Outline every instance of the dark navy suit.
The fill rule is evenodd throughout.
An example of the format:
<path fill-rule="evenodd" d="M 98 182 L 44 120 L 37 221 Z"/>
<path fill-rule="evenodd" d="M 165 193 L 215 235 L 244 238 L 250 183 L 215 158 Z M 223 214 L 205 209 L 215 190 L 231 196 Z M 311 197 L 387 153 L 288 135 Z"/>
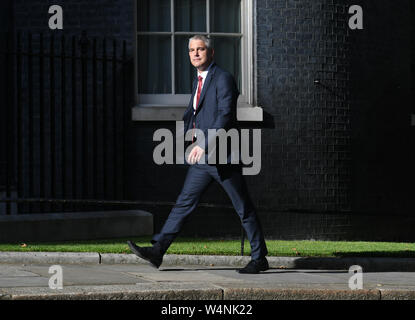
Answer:
<path fill-rule="evenodd" d="M 206 164 L 194 164 L 189 167 L 182 190 L 170 214 L 161 231 L 153 237 L 152 243 L 160 245 L 164 253 L 179 233 L 183 224 L 188 216 L 195 210 L 202 194 L 213 180 L 217 181 L 224 189 L 230 198 L 234 207 L 240 218 L 251 246 L 251 259 L 261 259 L 267 255 L 267 250 L 261 226 L 247 188 L 242 172 L 242 167 L 238 164 L 231 164 L 230 153 L 227 157 L 227 164 L 209 165 L 207 151 L 205 156 Z M 194 82 L 191 99 L 188 107 L 183 116 L 185 132 L 192 129 L 194 122 L 196 128 L 202 130 L 206 136 L 205 145 L 201 146 L 206 152 L 208 144 L 216 137 L 208 138 L 208 129 L 223 129 L 228 130 L 237 126 L 236 115 L 236 106 L 239 93 L 232 75 L 223 70 L 214 63 L 208 69 L 208 74 L 205 80 L 196 112 L 193 107 L 194 96 L 198 80 Z"/>

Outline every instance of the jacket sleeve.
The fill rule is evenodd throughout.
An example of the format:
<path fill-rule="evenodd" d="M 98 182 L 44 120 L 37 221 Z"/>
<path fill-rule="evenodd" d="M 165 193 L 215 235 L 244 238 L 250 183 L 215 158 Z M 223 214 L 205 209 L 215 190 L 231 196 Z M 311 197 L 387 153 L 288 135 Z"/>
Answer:
<path fill-rule="evenodd" d="M 214 123 L 209 129 L 216 129 L 214 130 L 223 129 L 228 130 L 235 125 L 236 118 L 236 114 L 237 100 L 239 93 L 232 75 L 226 72 L 223 72 L 217 76 L 216 85 L 217 111 L 217 115 L 215 119 Z M 206 138 L 205 145 L 205 151 L 209 150 L 208 149 L 208 145 L 212 143 L 216 140 L 216 135 L 209 137 L 208 134 L 208 130 L 206 128 L 205 137 Z"/>

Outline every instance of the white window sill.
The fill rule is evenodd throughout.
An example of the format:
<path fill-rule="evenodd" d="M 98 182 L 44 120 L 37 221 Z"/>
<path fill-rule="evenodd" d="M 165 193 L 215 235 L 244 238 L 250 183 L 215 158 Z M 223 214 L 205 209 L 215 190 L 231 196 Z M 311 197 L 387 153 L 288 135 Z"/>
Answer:
<path fill-rule="evenodd" d="M 184 113 L 187 107 L 180 105 L 138 105 L 132 108 L 132 121 L 181 121 Z M 257 106 L 253 106 L 245 103 L 238 103 L 237 114 L 237 121 L 263 121 L 263 109 Z"/>

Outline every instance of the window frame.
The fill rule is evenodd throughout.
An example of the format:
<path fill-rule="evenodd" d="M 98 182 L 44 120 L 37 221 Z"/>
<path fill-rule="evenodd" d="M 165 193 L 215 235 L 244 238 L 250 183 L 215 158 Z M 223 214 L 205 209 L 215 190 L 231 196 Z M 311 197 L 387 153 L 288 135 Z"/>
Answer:
<path fill-rule="evenodd" d="M 185 35 L 191 37 L 196 32 L 184 32 L 174 31 L 174 0 L 171 0 L 171 30 L 168 32 L 141 32 L 137 31 L 137 0 L 134 0 L 134 37 L 133 41 L 134 47 L 134 104 L 132 112 L 132 121 L 164 121 L 181 120 L 184 112 L 191 98 L 191 94 L 175 94 L 175 77 L 174 66 L 175 64 L 174 35 L 181 36 Z M 241 93 L 238 99 L 237 112 L 237 117 L 239 121 L 263 121 L 263 115 L 262 108 L 256 106 L 256 67 L 255 58 L 256 54 L 255 21 L 255 5 L 256 1 L 246 0 L 241 0 L 241 28 L 240 33 L 216 33 L 210 32 L 210 10 L 209 6 L 210 0 L 206 0 L 207 9 L 206 20 L 207 30 L 197 34 L 226 37 L 240 37 L 241 45 Z M 137 39 L 139 35 L 170 35 L 172 40 L 172 52 L 171 56 L 172 68 L 172 94 L 138 94 L 138 43 Z"/>

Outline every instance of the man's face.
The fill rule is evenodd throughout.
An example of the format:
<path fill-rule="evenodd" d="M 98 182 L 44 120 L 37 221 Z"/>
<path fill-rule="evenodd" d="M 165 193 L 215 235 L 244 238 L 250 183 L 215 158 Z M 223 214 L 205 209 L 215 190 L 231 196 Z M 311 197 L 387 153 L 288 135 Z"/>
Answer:
<path fill-rule="evenodd" d="M 200 71 L 202 71 L 206 70 L 209 66 L 213 59 L 214 51 L 213 49 L 208 49 L 205 44 L 204 41 L 200 40 L 191 40 L 189 46 L 189 54 L 192 65 Z"/>

